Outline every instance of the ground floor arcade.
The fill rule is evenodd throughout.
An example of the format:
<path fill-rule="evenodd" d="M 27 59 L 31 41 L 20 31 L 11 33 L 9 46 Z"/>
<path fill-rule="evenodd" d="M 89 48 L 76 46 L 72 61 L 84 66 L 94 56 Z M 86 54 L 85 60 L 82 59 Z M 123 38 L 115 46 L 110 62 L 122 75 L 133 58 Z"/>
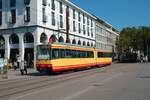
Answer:
<path fill-rule="evenodd" d="M 57 42 L 66 43 L 66 37 L 66 33 L 65 32 L 61 32 L 57 30 L 46 29 L 46 28 L 34 26 L 35 27 L 26 27 L 11 29 L 2 30 L 0 33 L 0 57 L 6 59 L 8 62 L 13 64 L 14 62 L 18 61 L 22 62 L 20 64 L 22 66 L 24 66 L 24 61 L 28 61 L 27 62 L 28 67 L 35 67 L 36 59 L 36 46 L 39 44 L 47 42 Z M 94 47 L 95 45 L 95 40 L 90 38 L 85 37 L 80 35 L 80 36 L 72 34 L 69 34 L 69 41 L 67 41 L 67 43 L 69 43 L 75 45 L 85 46 L 90 47 Z M 19 66 L 19 64 L 17 65 Z"/>

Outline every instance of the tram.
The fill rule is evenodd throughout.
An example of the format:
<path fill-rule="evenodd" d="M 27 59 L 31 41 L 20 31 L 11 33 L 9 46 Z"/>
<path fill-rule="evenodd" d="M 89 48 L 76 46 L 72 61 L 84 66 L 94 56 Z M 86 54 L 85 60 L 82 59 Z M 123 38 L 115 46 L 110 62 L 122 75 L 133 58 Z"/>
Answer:
<path fill-rule="evenodd" d="M 52 72 L 56 72 L 70 70 L 78 69 L 83 68 L 89 67 L 98 66 L 110 65 L 112 62 L 112 51 L 110 50 L 99 50 L 92 48 L 77 46 L 72 45 L 58 44 L 42 44 L 37 46 L 37 53 L 36 57 L 37 57 L 36 63 L 36 67 L 39 72 L 45 71 Z"/>

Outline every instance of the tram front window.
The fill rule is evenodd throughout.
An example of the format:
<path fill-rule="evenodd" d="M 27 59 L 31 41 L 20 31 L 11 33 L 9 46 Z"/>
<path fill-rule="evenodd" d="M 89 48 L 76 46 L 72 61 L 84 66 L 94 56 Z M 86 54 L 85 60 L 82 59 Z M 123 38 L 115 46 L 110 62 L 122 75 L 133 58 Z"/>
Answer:
<path fill-rule="evenodd" d="M 49 60 L 51 58 L 50 55 L 50 45 L 40 45 L 38 46 L 37 47 L 37 60 Z"/>

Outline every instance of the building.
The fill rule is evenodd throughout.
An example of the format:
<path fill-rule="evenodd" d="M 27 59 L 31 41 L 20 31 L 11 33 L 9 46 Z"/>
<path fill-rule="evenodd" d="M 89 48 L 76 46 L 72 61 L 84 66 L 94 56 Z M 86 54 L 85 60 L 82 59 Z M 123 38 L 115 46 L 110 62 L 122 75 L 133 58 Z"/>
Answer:
<path fill-rule="evenodd" d="M 114 28 L 112 28 L 114 27 L 105 21 L 97 17 L 96 21 L 95 24 L 96 22 L 95 26 L 96 28 L 95 27 L 96 31 L 95 30 L 96 38 L 96 48 L 102 50 L 113 50 L 111 51 L 116 52 L 116 43 L 115 45 L 116 41 L 116 40 L 119 35 L 119 31 L 118 31 Z"/>
<path fill-rule="evenodd" d="M 73 3 L 67 0 L 0 0 L 0 54 L 2 58 L 8 59 L 11 63 L 19 59 L 22 63 L 25 59 L 28 63 L 28 65 L 31 65 L 31 63 L 36 61 L 36 45 L 47 42 L 55 42 L 68 43 L 76 45 L 91 47 L 95 47 L 95 40 L 96 22 L 98 22 L 96 17 L 81 8 L 77 6 Z M 109 49 L 111 48 L 110 46 Z"/>

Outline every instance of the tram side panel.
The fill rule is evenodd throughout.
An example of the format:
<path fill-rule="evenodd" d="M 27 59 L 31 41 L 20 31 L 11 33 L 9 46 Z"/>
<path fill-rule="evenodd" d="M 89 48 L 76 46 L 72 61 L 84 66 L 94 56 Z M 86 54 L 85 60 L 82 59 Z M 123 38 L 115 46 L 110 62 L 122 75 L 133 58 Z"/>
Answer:
<path fill-rule="evenodd" d="M 108 65 L 112 64 L 112 61 L 111 52 L 103 52 L 105 51 L 101 52 L 102 51 L 97 51 L 95 52 L 96 62 L 98 66 L 101 66 Z"/>
<path fill-rule="evenodd" d="M 88 67 L 95 66 L 96 64 L 96 60 L 95 62 L 94 58 L 79 58 L 73 59 L 69 58 L 71 59 L 59 59 L 53 60 L 51 61 L 52 65 L 52 67 L 53 71 L 57 71 L 66 70 L 76 69 Z"/>

